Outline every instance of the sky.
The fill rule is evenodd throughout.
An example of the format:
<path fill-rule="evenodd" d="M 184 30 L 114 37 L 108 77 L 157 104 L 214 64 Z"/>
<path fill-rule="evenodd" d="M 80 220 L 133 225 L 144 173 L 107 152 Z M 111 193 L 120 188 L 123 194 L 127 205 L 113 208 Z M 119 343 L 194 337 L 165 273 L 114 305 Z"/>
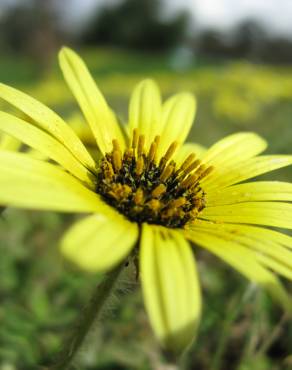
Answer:
<path fill-rule="evenodd" d="M 213 27 L 223 29 L 229 28 L 237 24 L 244 19 L 252 17 L 263 22 L 266 26 L 268 31 L 278 34 L 290 35 L 292 38 L 292 0 L 163 0 L 165 4 L 165 9 L 168 14 L 173 14 L 179 9 L 187 9 L 193 17 L 195 25 L 202 28 L 207 27 Z M 80 23 L 90 15 L 93 8 L 100 5 L 118 2 L 120 0 L 63 0 L 58 4 L 62 4 L 64 11 L 64 16 L 68 24 L 76 23 Z M 0 14 L 1 12 L 1 5 L 10 4 L 28 0 L 0 0 Z"/>
<path fill-rule="evenodd" d="M 263 22 L 268 29 L 281 34 L 292 34 L 292 0 L 179 0 L 167 0 L 168 4 L 175 8 L 182 6 L 186 6 L 192 13 L 196 15 L 196 22 L 203 26 L 210 26 L 214 25 L 220 28 L 228 28 L 234 26 L 245 18 L 253 17 Z"/>
<path fill-rule="evenodd" d="M 167 12 L 171 14 L 176 12 L 179 9 L 187 9 L 195 18 L 196 25 L 203 28 L 211 26 L 217 27 L 222 29 L 232 27 L 245 18 L 253 17 L 263 22 L 271 32 L 279 34 L 290 34 L 292 38 L 292 0 L 164 0 Z M 84 16 L 87 16 L 97 4 L 99 5 L 111 2 L 116 2 L 119 0 L 69 0 L 72 6 L 72 11 L 76 10 L 79 19 Z"/>

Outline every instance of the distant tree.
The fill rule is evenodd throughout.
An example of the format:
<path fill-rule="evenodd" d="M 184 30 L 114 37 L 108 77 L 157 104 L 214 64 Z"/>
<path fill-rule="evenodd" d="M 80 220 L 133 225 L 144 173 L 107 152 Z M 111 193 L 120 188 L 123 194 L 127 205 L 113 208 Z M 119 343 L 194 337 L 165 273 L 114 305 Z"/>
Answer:
<path fill-rule="evenodd" d="M 261 54 L 268 37 L 266 32 L 262 25 L 258 21 L 251 19 L 247 19 L 238 25 L 233 34 L 233 52 L 234 56 L 244 57 L 249 59 L 256 60 L 261 59 Z"/>
<path fill-rule="evenodd" d="M 88 44 L 107 44 L 135 49 L 141 49 L 160 50 L 170 48 L 179 44 L 184 38 L 186 33 L 188 22 L 188 15 L 184 12 L 180 12 L 177 16 L 170 20 L 161 19 L 161 0 L 124 0 L 116 6 L 105 5 L 102 9 L 98 9 L 89 22 L 82 35 L 82 41 Z"/>
<path fill-rule="evenodd" d="M 262 59 L 263 52 L 266 48 L 269 39 L 267 33 L 262 25 L 255 20 L 251 19 L 246 19 L 232 30 L 221 32 L 215 29 L 206 29 L 199 35 L 197 44 L 198 46 L 198 52 L 205 55 L 210 55 L 215 57 L 236 58 L 245 58 L 254 61 L 258 61 Z"/>
<path fill-rule="evenodd" d="M 45 69 L 49 66 L 51 59 L 59 45 L 60 33 L 57 26 L 54 0 L 30 0 L 16 5 L 7 9 L 0 20 L 0 40 L 1 46 L 5 51 L 26 55 L 38 60 L 38 65 L 40 65 L 41 69 Z"/>
<path fill-rule="evenodd" d="M 197 38 L 197 52 L 200 54 L 211 56 L 224 56 L 226 53 L 225 38 L 223 34 L 222 34 L 218 31 L 216 29 L 210 28 L 211 29 L 206 29 L 201 31 L 201 32 Z"/>
<path fill-rule="evenodd" d="M 262 60 L 269 63 L 278 64 L 291 64 L 292 62 L 292 40 L 284 37 L 273 37 L 275 38 L 271 38 L 266 42 L 265 47 L 262 52 Z"/>

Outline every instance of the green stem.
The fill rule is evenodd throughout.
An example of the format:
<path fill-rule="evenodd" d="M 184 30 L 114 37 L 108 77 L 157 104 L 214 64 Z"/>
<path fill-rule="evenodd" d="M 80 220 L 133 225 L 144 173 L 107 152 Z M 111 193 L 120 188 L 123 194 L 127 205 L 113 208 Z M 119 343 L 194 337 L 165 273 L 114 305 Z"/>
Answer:
<path fill-rule="evenodd" d="M 59 361 L 49 369 L 53 370 L 65 370 L 69 368 L 75 356 L 81 347 L 88 333 L 100 315 L 107 300 L 114 288 L 120 274 L 124 266 L 123 263 L 105 276 L 103 280 L 96 288 L 87 307 L 85 307 L 79 320 L 64 349 L 60 355 Z"/>
<path fill-rule="evenodd" d="M 289 314 L 288 313 L 284 313 L 277 325 L 276 325 L 271 333 L 265 339 L 261 346 L 255 354 L 254 357 L 260 357 L 264 355 L 278 338 L 279 338 L 282 333 L 283 329 L 283 325 L 286 323 L 289 318 Z"/>
<path fill-rule="evenodd" d="M 173 353 L 166 351 L 162 350 L 162 353 L 161 353 L 164 360 L 164 364 L 159 367 L 159 369 L 164 370 L 179 370 L 180 368 L 179 362 L 180 358 L 176 355 Z"/>
<path fill-rule="evenodd" d="M 238 317 L 242 309 L 245 304 L 250 298 L 254 291 L 254 287 L 251 283 L 249 285 L 243 294 L 241 294 L 231 302 L 230 306 L 227 310 L 228 313 L 225 320 L 223 324 L 222 333 L 220 337 L 219 342 L 211 363 L 210 370 L 220 370 L 222 364 L 223 356 L 225 352 L 228 342 L 230 335 L 231 327 Z"/>

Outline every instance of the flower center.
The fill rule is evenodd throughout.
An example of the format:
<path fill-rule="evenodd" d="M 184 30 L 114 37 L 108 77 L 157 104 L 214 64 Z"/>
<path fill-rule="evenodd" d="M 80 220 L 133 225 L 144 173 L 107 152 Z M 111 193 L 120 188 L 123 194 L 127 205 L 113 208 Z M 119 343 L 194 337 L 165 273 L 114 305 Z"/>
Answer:
<path fill-rule="evenodd" d="M 197 217 L 199 213 L 205 206 L 205 194 L 200 185 L 200 180 L 212 171 L 212 167 L 206 167 L 197 159 L 195 154 L 190 154 L 179 167 L 172 158 L 177 146 L 177 142 L 172 143 L 164 155 L 158 160 L 157 155 L 157 150 L 159 143 L 158 135 L 152 143 L 148 152 L 145 151 L 145 136 L 139 134 L 137 129 L 134 129 L 131 146 L 122 153 L 118 144 L 117 140 L 113 140 L 113 150 L 101 159 L 96 192 L 100 194 L 107 203 L 114 207 L 132 221 L 140 223 L 144 222 L 162 225 L 172 228 L 180 228 Z"/>

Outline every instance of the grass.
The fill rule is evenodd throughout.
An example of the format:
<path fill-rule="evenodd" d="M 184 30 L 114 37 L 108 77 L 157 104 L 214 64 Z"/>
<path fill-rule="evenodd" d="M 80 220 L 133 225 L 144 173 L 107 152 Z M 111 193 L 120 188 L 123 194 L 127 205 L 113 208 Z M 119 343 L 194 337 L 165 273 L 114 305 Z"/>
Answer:
<path fill-rule="evenodd" d="M 75 217 L 62 214 L 9 209 L 2 216 L 0 222 L 0 294 L 1 298 L 0 315 L 0 370 L 29 370 L 50 364 L 56 357 L 68 332 L 101 276 L 86 274 L 65 262 L 58 252 L 58 241 L 64 231 L 74 221 Z M 292 68 L 282 69 L 249 65 L 244 62 L 228 64 L 191 65 L 184 71 L 173 70 L 167 56 L 129 54 L 125 52 L 101 50 L 89 50 L 84 52 L 84 56 L 111 104 L 120 114 L 122 118 L 126 118 L 128 95 L 136 82 L 142 77 L 153 75 L 162 86 L 164 97 L 179 89 L 189 89 L 198 95 L 198 116 L 190 138 L 207 146 L 226 134 L 242 130 L 257 131 L 269 141 L 271 153 L 291 153 L 292 135 L 291 119 L 292 113 Z M 196 249 L 204 299 L 204 309 L 198 337 L 191 351 L 183 360 L 182 368 L 208 370 L 287 370 L 292 368 L 292 326 L 281 310 L 262 292 L 208 253 Z M 139 285 L 135 278 L 134 268 L 130 265 L 123 279 L 123 284 L 105 312 L 105 317 L 98 323 L 77 360 L 77 368 L 81 370 L 98 369 L 162 369 L 164 361 L 157 343 L 152 334 L 143 306 Z M 69 116 L 76 108 L 56 69 L 44 80 L 37 81 L 33 63 L 0 58 L 0 80 L 21 87 L 47 103 L 65 116 Z M 291 181 L 292 175 L 290 169 L 277 171 L 275 178 Z M 291 284 L 287 282 L 287 287 L 292 291 Z"/>

